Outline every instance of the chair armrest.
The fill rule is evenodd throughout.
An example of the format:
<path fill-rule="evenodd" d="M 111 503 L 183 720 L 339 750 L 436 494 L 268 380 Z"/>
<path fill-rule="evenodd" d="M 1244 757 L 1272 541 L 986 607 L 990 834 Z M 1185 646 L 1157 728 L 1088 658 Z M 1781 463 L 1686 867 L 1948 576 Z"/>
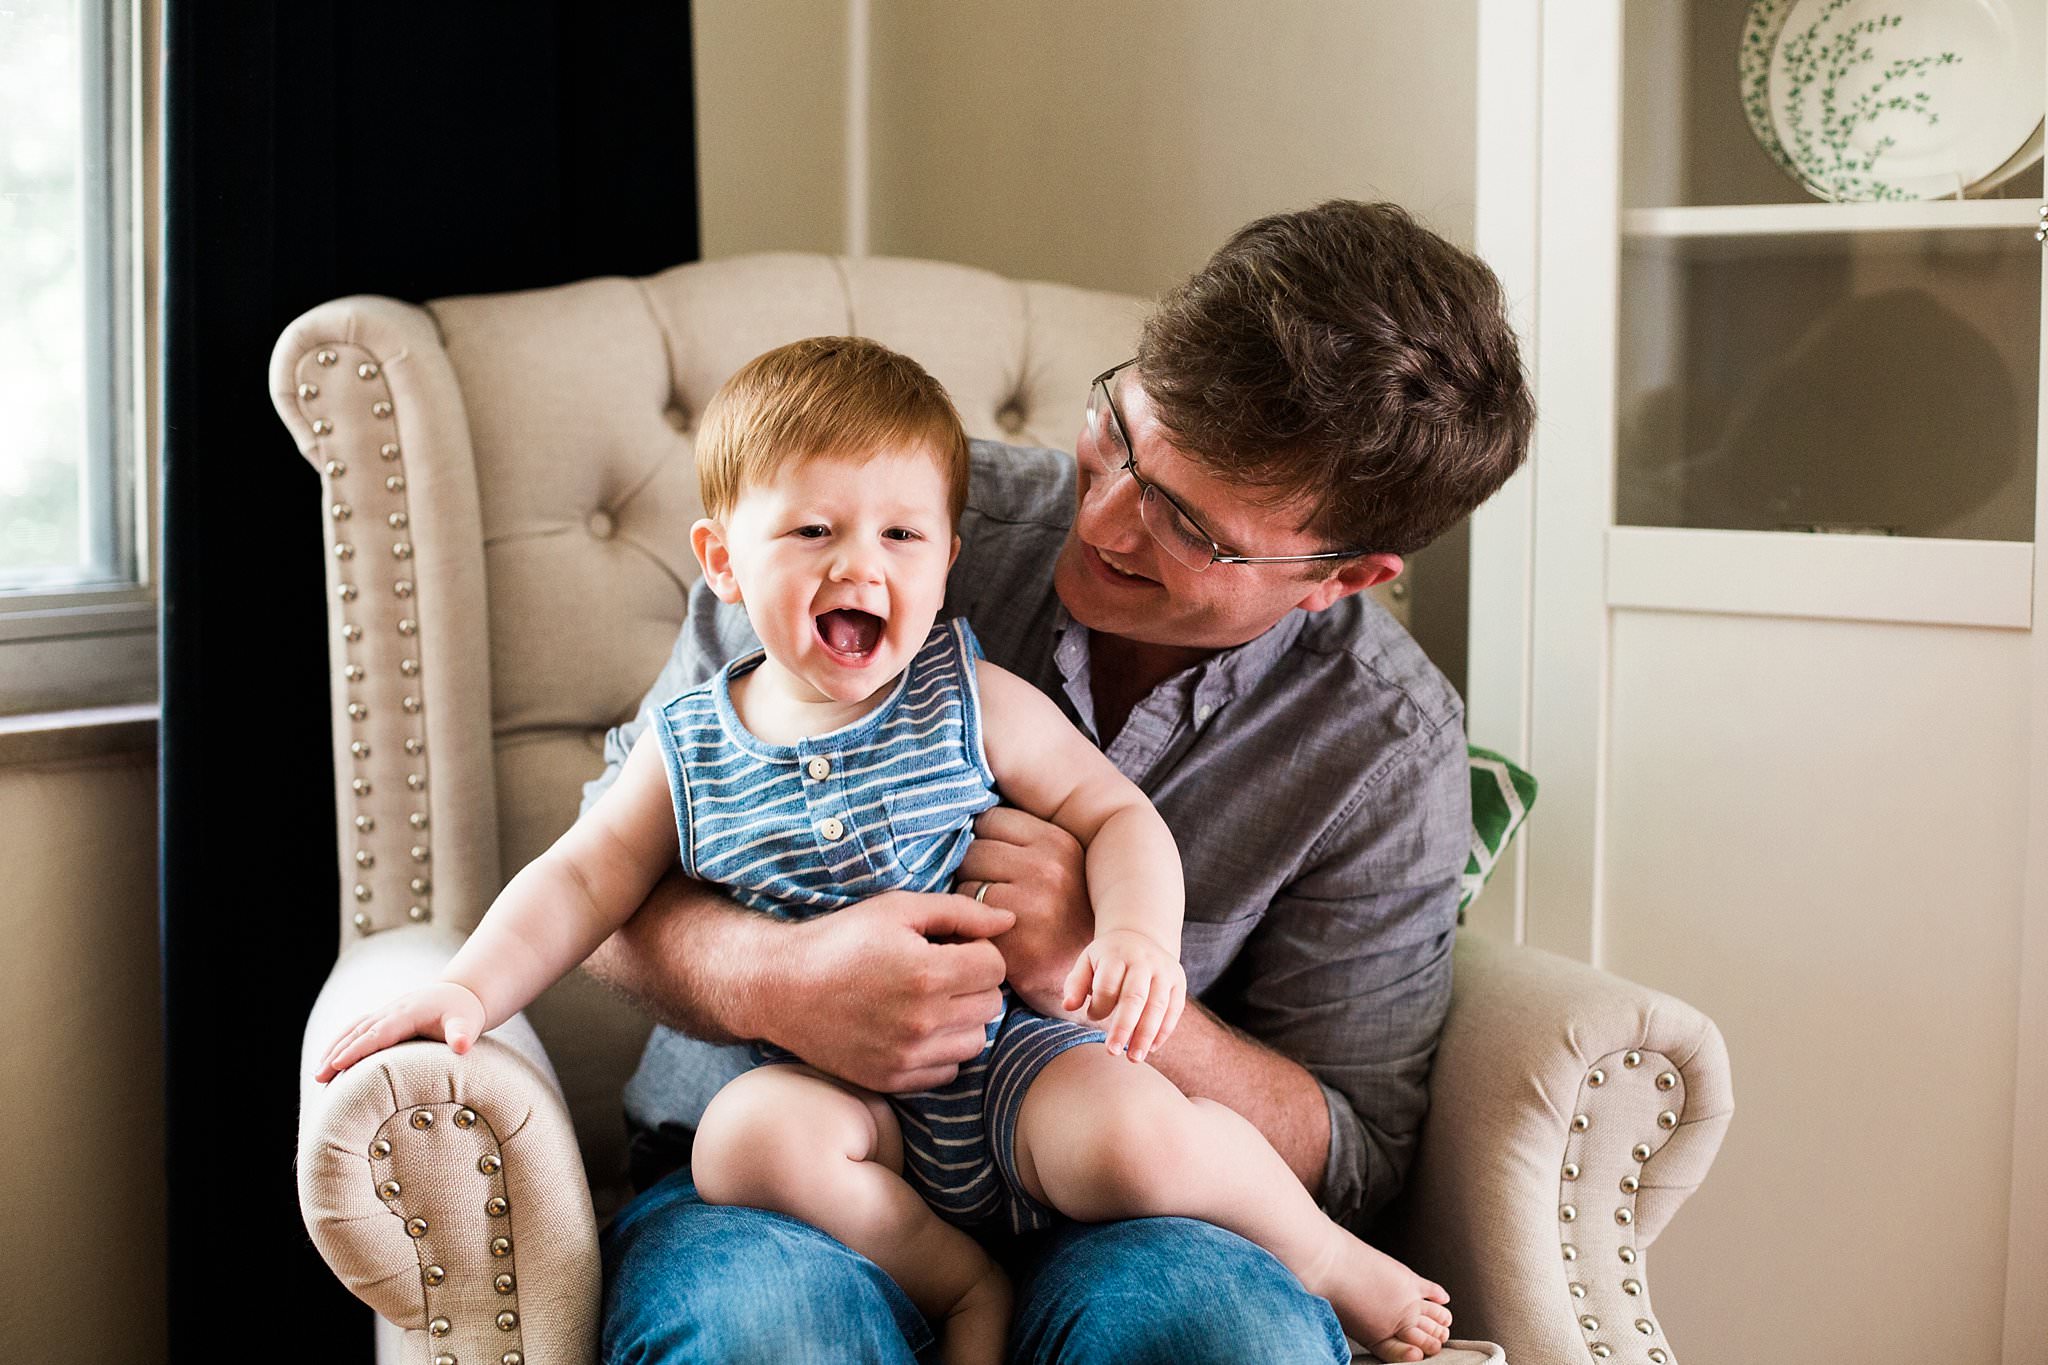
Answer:
<path fill-rule="evenodd" d="M 355 945 L 339 959 L 309 1018 L 302 1047 L 297 1175 L 302 1216 L 316 1248 L 350 1290 L 407 1334 L 409 1359 L 499 1360 L 511 1350 L 534 1362 L 592 1362 L 596 1355 L 600 1283 L 595 1217 L 569 1114 L 546 1054 L 523 1016 L 505 1022 L 459 1058 L 442 1043 L 421 1039 L 380 1052 L 321 1087 L 310 1080 L 323 1051 L 349 1022 L 395 995 L 433 979 L 460 944 L 455 936 L 422 926 L 391 930 Z"/>
<path fill-rule="evenodd" d="M 1568 959 L 1465 932 L 1456 946 L 1454 998 L 1433 1067 L 1430 1110 L 1396 1224 L 1413 1265 L 1450 1288 L 1458 1334 L 1498 1341 L 1512 1362 L 1579 1359 L 1603 1344 L 1618 1358 L 1670 1361 L 1674 1353 L 1651 1309 L 1645 1252 L 1710 1167 L 1733 1113 L 1732 1083 L 1726 1046 L 1713 1020 L 1680 1000 Z"/>
<path fill-rule="evenodd" d="M 341 889 L 339 925 L 341 943 L 415 922 L 471 929 L 502 885 L 490 703 L 492 693 L 482 522 L 470 425 L 455 372 L 429 313 L 413 305 L 375 296 L 354 296 L 321 304 L 290 323 L 274 346 L 270 369 L 271 401 L 303 457 L 315 469 L 325 548 L 331 725 Z"/>

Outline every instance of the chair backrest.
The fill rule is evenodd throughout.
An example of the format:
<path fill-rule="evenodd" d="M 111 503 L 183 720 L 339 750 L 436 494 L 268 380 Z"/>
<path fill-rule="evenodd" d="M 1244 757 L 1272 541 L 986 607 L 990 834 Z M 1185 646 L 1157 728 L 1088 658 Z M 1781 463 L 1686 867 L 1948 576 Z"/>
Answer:
<path fill-rule="evenodd" d="M 629 717 L 677 638 L 696 571 L 686 532 L 700 512 L 693 461 L 694 422 L 718 384 L 753 355 L 802 336 L 858 333 L 918 358 L 951 392 L 970 435 L 1070 450 L 1090 377 L 1133 352 L 1144 302 L 1128 296 L 1011 280 L 963 266 L 908 260 L 776 254 L 685 265 L 643 279 L 601 278 L 541 291 L 435 300 L 420 311 L 374 298 L 341 300 L 310 312 L 280 341 L 271 379 L 280 410 L 328 481 L 326 501 L 358 504 L 328 521 L 335 593 L 377 573 L 405 574 L 403 598 L 381 581 L 361 583 L 362 601 L 331 600 L 344 946 L 361 932 L 404 924 L 407 911 L 466 932 L 500 885 L 573 822 L 583 783 L 599 773 L 604 732 Z M 649 1029 L 646 1020 L 577 973 L 530 1011 L 568 1096 L 601 1217 L 618 1196 L 625 1164 L 619 1093 Z M 421 845 L 398 844 L 365 869 L 358 816 L 389 789 L 431 804 L 431 889 L 422 906 Z M 401 730 L 358 740 L 391 716 L 420 715 L 433 781 L 393 768 L 374 792 L 352 787 L 385 753 L 350 753 L 358 741 L 419 762 Z M 320 442 L 305 387 L 322 383 L 357 400 L 388 391 L 397 412 L 335 419 Z M 342 632 L 374 600 L 395 620 L 357 640 Z M 395 568 L 381 542 L 399 533 L 411 538 Z M 382 824 L 402 826 L 409 813 L 394 805 Z M 403 517 L 388 531 L 388 499 Z"/>

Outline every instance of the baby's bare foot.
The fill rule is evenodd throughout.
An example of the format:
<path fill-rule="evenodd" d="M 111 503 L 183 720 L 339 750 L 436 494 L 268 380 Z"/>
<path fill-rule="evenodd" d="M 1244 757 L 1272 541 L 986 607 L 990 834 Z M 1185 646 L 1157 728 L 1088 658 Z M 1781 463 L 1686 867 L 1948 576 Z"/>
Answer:
<path fill-rule="evenodd" d="M 1347 1335 L 1365 1344 L 1383 1361 L 1411 1362 L 1437 1355 L 1448 1338 L 1452 1317 L 1447 1307 L 1448 1294 L 1441 1286 L 1416 1274 L 1404 1265 L 1333 1225 L 1331 1230 L 1336 1238 L 1318 1283 L 1304 1283 L 1312 1291 L 1330 1300 Z"/>
<path fill-rule="evenodd" d="M 985 1275 L 968 1289 L 938 1325 L 943 1365 L 999 1365 L 1004 1360 L 1012 1310 L 1012 1293 L 1008 1278 L 991 1262 Z"/>

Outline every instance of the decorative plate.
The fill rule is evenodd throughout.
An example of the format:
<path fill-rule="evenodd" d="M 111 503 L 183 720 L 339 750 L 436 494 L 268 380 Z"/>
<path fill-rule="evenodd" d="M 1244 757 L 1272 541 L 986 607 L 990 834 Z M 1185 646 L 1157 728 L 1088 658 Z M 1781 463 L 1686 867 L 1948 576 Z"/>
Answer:
<path fill-rule="evenodd" d="M 1765 149 L 1812 193 L 1829 200 L 1910 200 L 1952 197 L 2008 177 L 2031 163 L 2022 150 L 2043 122 L 2044 54 L 2048 54 L 2048 0 L 1757 0 L 1748 14 L 1738 66 L 1745 112 Z"/>
<path fill-rule="evenodd" d="M 1780 144 L 1772 121 L 1769 91 L 1771 60 L 1793 0 L 1753 0 L 1746 15 L 1738 52 L 1738 75 L 1742 107 L 1754 137 L 1782 170 L 1798 179 L 1796 168 Z"/>

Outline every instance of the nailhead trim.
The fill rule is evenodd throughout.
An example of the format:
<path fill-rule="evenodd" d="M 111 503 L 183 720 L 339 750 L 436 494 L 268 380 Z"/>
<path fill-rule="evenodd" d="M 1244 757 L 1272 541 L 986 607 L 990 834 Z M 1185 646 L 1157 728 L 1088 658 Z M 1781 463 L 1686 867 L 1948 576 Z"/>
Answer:
<path fill-rule="evenodd" d="M 376 634 L 394 629 L 405 644 L 398 670 L 408 680 L 423 676 L 418 575 L 415 570 L 408 472 L 403 463 L 403 433 L 383 361 L 352 341 L 322 345 L 302 358 L 294 387 L 300 411 L 317 443 L 314 462 L 323 475 L 334 601 L 350 606 L 352 618 L 338 626 L 352 658 L 339 660 L 342 712 L 356 733 L 347 736 L 347 758 L 363 766 L 345 776 L 343 816 L 353 833 L 342 849 L 343 866 L 364 879 L 354 882 L 352 923 L 360 934 L 431 918 L 431 905 L 418 877 L 382 883 L 392 865 L 427 862 L 430 855 L 423 810 L 412 812 L 410 838 L 393 849 L 374 842 L 376 802 L 394 799 L 378 793 L 370 778 L 373 738 L 403 749 L 405 766 L 380 772 L 401 796 L 427 790 L 423 690 L 409 687 L 400 712 L 388 713 L 381 726 L 371 728 L 371 708 L 359 691 L 394 658 Z M 379 520 L 389 533 L 391 577 L 382 579 L 375 554 L 358 560 L 357 545 L 340 537 L 345 528 L 369 526 L 374 543 Z M 339 366 L 352 373 L 356 383 L 318 373 Z M 402 614 L 384 615 L 394 597 L 406 602 Z M 371 566 L 342 580 L 341 570 L 358 564 Z M 389 765 L 396 750 L 386 750 L 381 762 Z M 351 465 L 372 465 L 352 476 Z"/>

